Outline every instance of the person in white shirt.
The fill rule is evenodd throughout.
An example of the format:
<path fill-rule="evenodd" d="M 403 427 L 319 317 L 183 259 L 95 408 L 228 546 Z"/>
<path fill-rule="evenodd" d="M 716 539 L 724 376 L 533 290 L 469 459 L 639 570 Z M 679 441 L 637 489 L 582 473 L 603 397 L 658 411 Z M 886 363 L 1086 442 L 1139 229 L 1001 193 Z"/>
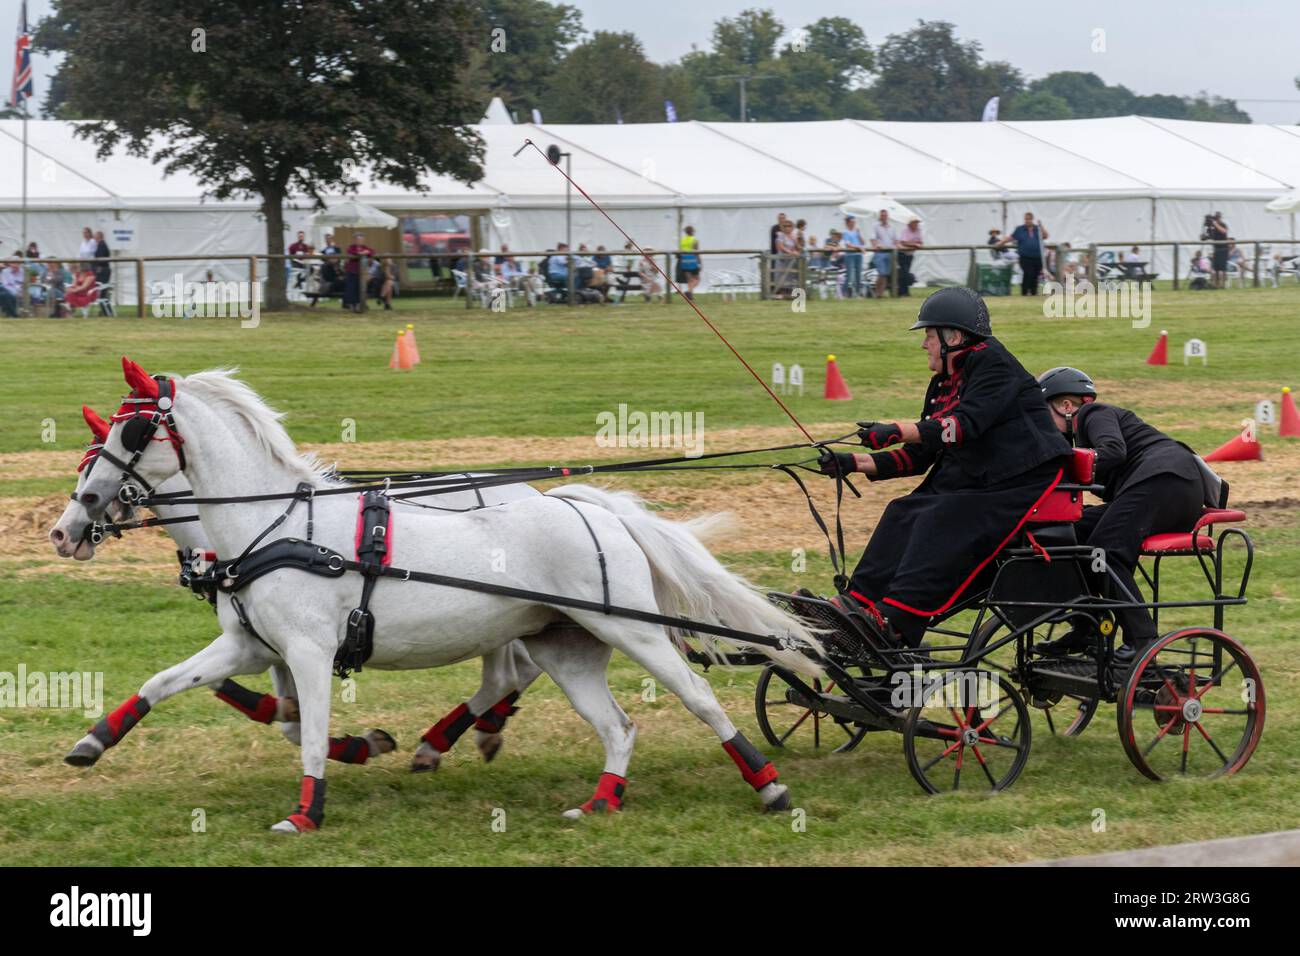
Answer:
<path fill-rule="evenodd" d="M 875 282 L 875 296 L 879 298 L 883 297 L 892 267 L 892 252 L 897 242 L 897 236 L 889 221 L 888 209 L 880 209 L 878 221 L 873 226 L 872 242 L 873 254 L 872 264 L 877 274 Z"/>
<path fill-rule="evenodd" d="M 82 235 L 83 239 L 79 247 L 78 258 L 82 260 L 91 260 L 95 259 L 98 249 L 98 242 L 95 238 L 91 228 L 88 226 L 83 228 Z M 85 265 L 94 265 L 90 262 L 86 262 Z"/>

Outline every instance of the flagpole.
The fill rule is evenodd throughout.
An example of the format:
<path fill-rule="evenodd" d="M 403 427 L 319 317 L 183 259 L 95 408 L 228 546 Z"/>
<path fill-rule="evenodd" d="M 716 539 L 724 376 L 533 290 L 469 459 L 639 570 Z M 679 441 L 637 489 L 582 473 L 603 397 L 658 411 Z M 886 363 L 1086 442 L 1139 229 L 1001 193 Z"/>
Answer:
<path fill-rule="evenodd" d="M 22 187 L 21 210 L 21 238 L 20 253 L 24 260 L 19 264 L 22 275 L 21 305 L 24 312 L 29 308 L 30 302 L 29 271 L 25 260 L 28 247 L 27 224 L 28 199 L 27 190 L 28 168 L 28 101 L 31 97 L 26 97 L 23 102 L 22 127 Z"/>

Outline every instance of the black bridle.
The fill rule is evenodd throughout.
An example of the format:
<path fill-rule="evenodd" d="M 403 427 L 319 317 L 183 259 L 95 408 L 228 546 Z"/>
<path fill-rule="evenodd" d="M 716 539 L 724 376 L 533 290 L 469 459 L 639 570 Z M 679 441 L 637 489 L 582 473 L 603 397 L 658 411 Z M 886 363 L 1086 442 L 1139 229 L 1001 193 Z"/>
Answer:
<path fill-rule="evenodd" d="M 122 484 L 117 496 L 122 503 L 134 507 L 142 500 L 155 494 L 154 487 L 137 472 L 136 467 L 160 427 L 166 431 L 163 439 L 171 444 L 178 458 L 179 467 L 183 470 L 186 466 L 183 441 L 176 427 L 174 412 L 175 387 L 173 382 L 164 376 L 154 376 L 158 389 L 157 397 L 128 395 L 117 413 L 113 415 L 111 421 L 124 423 L 121 434 L 123 447 L 132 455 L 127 462 L 108 451 L 103 444 L 91 445 L 87 452 L 86 468 L 93 469 L 96 460 L 101 457 L 122 470 Z M 71 500 L 80 501 L 81 497 L 75 490 L 71 495 Z"/>

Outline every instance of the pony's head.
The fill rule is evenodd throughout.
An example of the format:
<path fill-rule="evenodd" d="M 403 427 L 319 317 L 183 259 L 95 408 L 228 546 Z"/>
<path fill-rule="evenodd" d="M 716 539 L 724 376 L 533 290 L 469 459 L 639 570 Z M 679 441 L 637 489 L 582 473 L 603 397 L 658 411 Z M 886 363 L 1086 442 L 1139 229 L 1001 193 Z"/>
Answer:
<path fill-rule="evenodd" d="M 109 423 L 90 413 L 85 416 L 97 438 L 79 468 L 80 477 L 70 505 L 49 535 L 59 554 L 87 559 L 93 555 L 93 544 L 88 542 L 93 524 L 108 516 L 110 521 L 121 521 L 122 510 L 111 512 L 116 503 L 129 507 L 184 468 L 183 440 L 177 432 L 173 415 L 176 393 L 175 379 L 150 377 L 137 363 L 122 357 L 124 379 L 131 390 Z"/>
<path fill-rule="evenodd" d="M 95 535 L 88 528 L 86 535 L 76 540 L 67 534 L 67 525 L 79 509 L 78 500 L 82 495 L 100 451 L 103 447 L 112 426 L 89 406 L 82 406 L 83 418 L 91 431 L 91 439 L 77 468 L 77 483 L 72 499 L 49 533 L 49 537 L 57 552 L 64 557 L 73 557 L 79 560 L 88 560 L 93 557 L 97 543 Z M 106 512 L 108 520 L 116 525 L 133 520 L 136 508 L 116 497 L 110 503 Z"/>

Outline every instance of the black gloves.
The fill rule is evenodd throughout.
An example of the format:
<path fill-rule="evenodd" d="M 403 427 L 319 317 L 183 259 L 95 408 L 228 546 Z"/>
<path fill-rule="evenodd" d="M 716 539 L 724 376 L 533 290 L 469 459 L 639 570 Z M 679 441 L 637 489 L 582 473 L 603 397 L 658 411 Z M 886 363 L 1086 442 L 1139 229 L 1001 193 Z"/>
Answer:
<path fill-rule="evenodd" d="M 880 450 L 888 446 L 902 441 L 902 432 L 900 427 L 894 423 L 859 422 L 860 427 L 858 435 L 864 445 L 874 450 Z"/>
<path fill-rule="evenodd" d="M 856 463 L 853 453 L 847 452 L 834 452 L 827 448 L 823 448 L 819 456 L 818 467 L 822 474 L 833 476 L 850 474 L 856 471 Z"/>

